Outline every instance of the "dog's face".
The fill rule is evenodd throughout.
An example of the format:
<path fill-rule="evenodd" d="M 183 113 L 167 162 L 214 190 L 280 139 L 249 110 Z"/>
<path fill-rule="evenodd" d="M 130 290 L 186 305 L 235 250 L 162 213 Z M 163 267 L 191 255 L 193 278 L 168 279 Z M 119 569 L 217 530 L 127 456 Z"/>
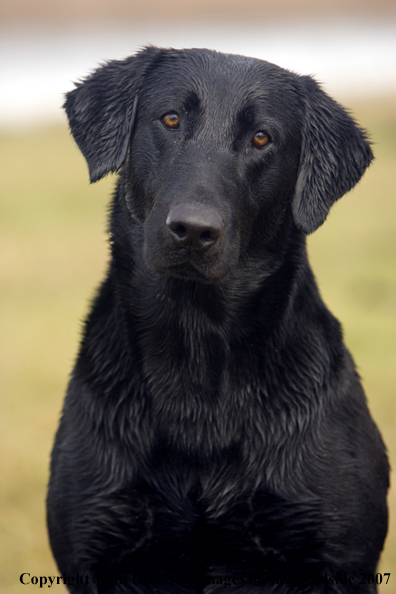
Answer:
<path fill-rule="evenodd" d="M 202 50 L 160 50 L 150 48 L 123 62 L 113 62 L 99 70 L 68 95 L 66 106 L 72 131 L 90 166 L 91 179 L 95 180 L 122 165 L 123 186 L 132 224 L 143 225 L 143 254 L 146 265 L 157 272 L 209 282 L 219 282 L 231 273 L 241 256 L 267 247 L 271 252 L 273 239 L 285 233 L 285 225 L 295 225 L 305 233 L 311 232 L 323 222 L 332 203 L 356 183 L 373 157 L 363 133 L 344 110 L 327 96 L 310 77 L 301 77 L 263 61 Z"/>
<path fill-rule="evenodd" d="M 137 214 L 144 227 L 144 258 L 147 265 L 156 271 L 211 281 L 222 280 L 234 268 L 242 250 L 247 250 L 256 225 L 260 228 L 259 236 L 262 243 L 270 242 L 282 221 L 293 194 L 298 172 L 301 140 L 302 107 L 287 74 L 276 67 L 263 62 L 221 55 L 184 52 L 168 55 L 147 77 L 140 95 L 136 122 L 125 174 L 133 182 L 127 196 L 132 212 Z"/>

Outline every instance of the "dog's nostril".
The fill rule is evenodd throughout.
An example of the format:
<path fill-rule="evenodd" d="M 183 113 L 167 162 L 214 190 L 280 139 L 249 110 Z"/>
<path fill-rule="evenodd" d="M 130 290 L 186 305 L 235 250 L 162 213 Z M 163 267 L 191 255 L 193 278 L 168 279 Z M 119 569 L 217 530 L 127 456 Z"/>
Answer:
<path fill-rule="evenodd" d="M 181 240 L 185 239 L 187 236 L 187 231 L 186 227 L 180 224 L 175 224 L 177 225 L 169 225 L 170 228 L 173 233 Z"/>
<path fill-rule="evenodd" d="M 199 236 L 199 238 L 202 242 L 203 243 L 213 242 L 215 239 L 212 234 L 210 230 L 202 232 Z"/>

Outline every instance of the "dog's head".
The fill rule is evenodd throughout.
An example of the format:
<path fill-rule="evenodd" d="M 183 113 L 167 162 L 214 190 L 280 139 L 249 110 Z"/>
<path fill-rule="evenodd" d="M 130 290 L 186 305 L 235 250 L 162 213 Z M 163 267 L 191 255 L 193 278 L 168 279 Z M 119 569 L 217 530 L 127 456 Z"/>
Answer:
<path fill-rule="evenodd" d="M 342 107 L 325 94 L 312 78 L 297 75 L 264 61 L 205 50 L 164 50 L 151 47 L 124 61 L 113 61 L 100 68 L 68 94 L 65 105 L 72 133 L 88 163 L 91 181 L 96 181 L 108 173 L 121 168 L 125 199 L 133 222 L 144 227 L 144 260 L 150 268 L 159 272 L 211 282 L 223 279 L 232 271 L 242 253 L 252 254 L 258 246 L 268 246 L 283 233 L 285 224 L 294 225 L 305 234 L 311 233 L 323 223 L 333 203 L 357 183 L 372 159 L 372 154 L 365 134 Z"/>

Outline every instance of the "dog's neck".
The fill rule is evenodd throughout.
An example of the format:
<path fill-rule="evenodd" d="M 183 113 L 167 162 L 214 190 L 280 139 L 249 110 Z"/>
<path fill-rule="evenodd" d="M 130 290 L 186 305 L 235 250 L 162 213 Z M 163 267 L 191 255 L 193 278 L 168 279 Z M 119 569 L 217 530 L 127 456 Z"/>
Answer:
<path fill-rule="evenodd" d="M 260 253 L 255 255 L 251 251 L 241 255 L 239 262 L 230 276 L 220 283 L 206 283 L 183 279 L 151 271 L 145 264 L 142 251 L 143 239 L 143 227 L 126 216 L 125 204 L 116 197 L 112 218 L 112 259 L 113 277 L 118 284 L 118 291 L 133 339 L 140 337 L 142 351 L 168 359 L 167 353 L 178 351 L 183 360 L 189 359 L 188 367 L 193 369 L 197 362 L 203 360 L 205 348 L 213 354 L 213 343 L 218 343 L 220 351 L 234 348 L 241 353 L 244 347 L 250 352 L 253 343 L 262 351 L 266 344 L 283 342 L 281 334 L 283 323 L 291 315 L 290 304 L 295 302 L 295 296 L 304 284 L 312 287 L 312 274 L 307 259 L 305 237 L 294 227 L 289 225 L 287 240 L 280 245 L 260 248 Z M 322 304 L 319 295 L 315 291 L 310 306 Z M 178 355 L 174 353 L 173 361 L 178 360 Z"/>

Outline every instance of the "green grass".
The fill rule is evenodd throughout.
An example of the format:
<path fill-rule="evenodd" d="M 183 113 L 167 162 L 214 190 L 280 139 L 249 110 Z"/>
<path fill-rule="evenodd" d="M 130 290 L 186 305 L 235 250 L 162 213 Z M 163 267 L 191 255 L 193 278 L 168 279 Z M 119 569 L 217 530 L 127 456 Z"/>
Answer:
<path fill-rule="evenodd" d="M 0 484 L 0 591 L 5 594 L 16 594 L 24 591 L 18 579 L 22 571 L 35 575 L 58 575 L 48 545 L 45 524 L 45 498 L 50 451 L 60 412 L 65 388 L 77 349 L 81 323 L 87 311 L 90 298 L 103 274 L 107 262 L 106 227 L 106 206 L 115 180 L 111 178 L 89 187 L 86 165 L 64 126 L 0 135 L 0 309 L 1 323 L 0 346 Z M 396 116 L 393 99 L 367 102 L 355 102 L 352 106 L 359 121 L 372 132 L 377 159 L 357 188 L 336 205 L 325 225 L 309 239 L 310 257 L 325 301 L 343 323 L 346 342 L 352 351 L 365 385 L 373 415 L 380 427 L 392 458 L 396 457 L 396 415 L 393 397 L 396 385 L 396 230 L 395 207 Z M 396 525 L 393 519 L 380 569 L 390 573 L 396 566 Z M 382 587 L 381 593 L 396 594 L 396 575 L 394 582 Z M 392 515 L 396 519 L 396 494 L 392 491 L 389 501 Z"/>

